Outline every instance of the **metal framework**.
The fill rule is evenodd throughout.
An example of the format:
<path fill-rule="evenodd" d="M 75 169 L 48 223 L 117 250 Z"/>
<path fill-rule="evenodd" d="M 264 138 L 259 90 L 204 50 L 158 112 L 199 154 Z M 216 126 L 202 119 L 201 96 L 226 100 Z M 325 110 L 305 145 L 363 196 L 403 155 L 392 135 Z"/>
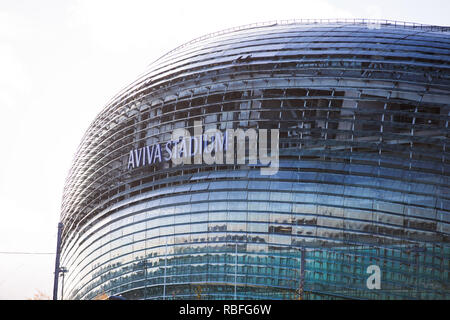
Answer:
<path fill-rule="evenodd" d="M 203 298 L 295 298 L 301 288 L 303 298 L 449 298 L 450 218 L 448 127 L 450 107 L 450 28 L 384 20 L 299 20 L 270 22 L 239 27 L 207 35 L 176 48 L 157 60 L 133 83 L 113 98 L 91 124 L 83 138 L 66 181 L 62 206 L 62 264 L 70 270 L 65 277 L 65 297 L 89 300 L 103 292 L 128 298 L 194 298 L 200 289 Z M 280 172 L 272 177 L 262 177 L 256 165 L 187 165 L 176 167 L 165 165 L 127 170 L 130 149 L 168 141 L 175 128 L 191 129 L 197 119 L 210 128 L 276 128 L 280 130 Z M 383 271 L 384 289 L 375 291 L 365 288 L 366 266 L 378 264 Z M 307 253 L 303 263 L 299 248 Z"/>

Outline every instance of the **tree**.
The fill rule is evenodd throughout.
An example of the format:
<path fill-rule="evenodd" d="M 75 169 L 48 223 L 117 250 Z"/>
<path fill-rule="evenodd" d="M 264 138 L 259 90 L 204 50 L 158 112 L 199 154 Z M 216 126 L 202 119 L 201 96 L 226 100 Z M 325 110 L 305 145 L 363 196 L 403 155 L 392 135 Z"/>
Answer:
<path fill-rule="evenodd" d="M 44 293 L 39 290 L 36 291 L 38 292 L 34 294 L 32 298 L 28 298 L 27 300 L 51 300 L 50 296 Z"/>

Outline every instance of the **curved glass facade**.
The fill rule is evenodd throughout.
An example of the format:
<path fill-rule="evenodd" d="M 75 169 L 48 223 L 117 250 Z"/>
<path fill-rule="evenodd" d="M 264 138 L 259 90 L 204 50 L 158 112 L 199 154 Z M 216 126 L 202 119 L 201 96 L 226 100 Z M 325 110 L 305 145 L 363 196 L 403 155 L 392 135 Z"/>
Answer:
<path fill-rule="evenodd" d="M 141 77 L 111 100 L 89 127 L 79 147 L 65 185 L 61 217 L 64 224 L 61 264 L 69 270 L 65 276 L 64 299 L 92 299 L 101 294 L 122 295 L 129 299 L 280 299 L 450 299 L 450 204 L 448 143 L 450 106 L 450 33 L 448 28 L 387 22 L 335 21 L 324 23 L 299 21 L 261 24 L 227 30 L 192 41 L 168 53 L 153 63 Z M 279 129 L 279 171 L 273 175 L 261 175 L 259 166 L 250 164 L 196 164 L 173 166 L 166 162 L 129 169 L 129 150 L 170 141 L 172 132 L 178 128 L 193 129 L 195 121 L 201 121 L 204 127 L 218 129 Z M 370 288 L 368 268 L 374 265 L 380 269 L 380 288 Z"/>

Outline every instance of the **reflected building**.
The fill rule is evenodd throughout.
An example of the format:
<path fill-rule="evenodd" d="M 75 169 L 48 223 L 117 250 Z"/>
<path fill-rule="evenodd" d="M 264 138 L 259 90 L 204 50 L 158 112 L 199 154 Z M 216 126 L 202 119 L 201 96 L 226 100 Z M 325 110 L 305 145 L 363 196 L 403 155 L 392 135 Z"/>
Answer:
<path fill-rule="evenodd" d="M 83 137 L 65 184 L 61 217 L 64 224 L 61 264 L 69 270 L 65 277 L 65 299 L 92 299 L 104 293 L 136 299 L 450 299 L 450 193 L 449 189 L 450 155 L 448 151 L 450 99 L 450 28 L 385 21 L 350 20 L 324 21 L 302 20 L 264 23 L 236 28 L 201 37 L 171 51 L 150 65 L 146 72 L 112 99 L 94 120 Z M 192 130 L 196 120 L 207 129 L 279 129 L 279 171 L 273 175 L 261 175 L 259 164 L 187 164 L 176 166 L 162 160 L 150 166 L 128 167 L 130 151 L 170 141 L 172 132 L 178 128 Z M 373 264 L 380 268 L 381 289 L 369 289 L 367 268 Z"/>

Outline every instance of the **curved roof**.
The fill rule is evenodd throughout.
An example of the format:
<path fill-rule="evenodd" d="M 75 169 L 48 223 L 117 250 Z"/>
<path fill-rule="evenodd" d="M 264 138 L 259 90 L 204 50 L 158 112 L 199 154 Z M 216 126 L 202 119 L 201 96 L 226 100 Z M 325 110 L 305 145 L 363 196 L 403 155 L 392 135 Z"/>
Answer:
<path fill-rule="evenodd" d="M 212 49 L 216 43 L 238 38 L 241 42 L 244 38 L 257 37 L 264 37 L 276 32 L 291 32 L 295 30 L 316 37 L 324 37 L 329 38 L 320 43 L 329 43 L 337 39 L 336 44 L 349 41 L 353 38 L 353 42 L 369 43 L 371 38 L 378 41 L 370 41 L 376 44 L 384 44 L 383 51 L 396 49 L 395 44 L 410 46 L 408 51 L 414 51 L 419 49 L 431 52 L 438 48 L 444 49 L 443 54 L 447 54 L 450 47 L 450 26 L 429 25 L 410 22 L 376 19 L 297 19 L 295 20 L 280 20 L 256 23 L 235 27 L 204 35 L 187 42 L 166 53 L 149 65 L 146 71 L 134 82 L 119 92 L 110 102 L 121 98 L 123 93 L 128 92 L 144 78 L 148 79 L 151 73 L 160 66 L 167 63 L 173 64 L 181 57 L 186 57 L 189 52 Z M 320 41 L 305 37 L 299 38 L 300 34 L 293 36 L 301 39 L 305 42 L 314 42 L 318 44 L 314 50 L 318 50 Z M 364 50 L 372 49 L 367 46 L 359 49 Z M 229 49 L 229 47 L 221 47 L 220 50 Z M 286 38 L 287 43 L 293 41 Z"/>
<path fill-rule="evenodd" d="M 114 162 L 128 153 L 130 144 L 122 144 L 115 150 L 113 146 L 126 131 L 141 110 L 138 104 L 140 98 L 162 100 L 178 95 L 181 87 L 188 81 L 194 82 L 208 74 L 219 74 L 242 66 L 245 60 L 245 67 L 274 67 L 282 63 L 302 68 L 313 63 L 334 64 L 332 72 L 352 68 L 351 73 L 334 76 L 361 82 L 370 80 L 354 73 L 361 70 L 365 64 L 386 68 L 381 80 L 419 86 L 426 89 L 428 94 L 435 102 L 448 103 L 450 88 L 450 28 L 383 20 L 362 20 L 298 20 L 261 23 L 226 30 L 195 39 L 167 53 L 150 65 L 142 75 L 113 98 L 94 120 L 86 132 L 78 149 L 65 185 L 61 216 L 65 226 L 64 236 L 85 222 L 84 218 L 98 209 L 99 196 L 121 177 L 115 177 Z M 343 64 L 355 62 L 359 63 L 348 67 Z M 319 73 L 313 77 L 322 77 Z"/>
<path fill-rule="evenodd" d="M 389 26 L 397 28 L 405 28 L 428 31 L 439 32 L 450 32 L 450 26 L 443 26 L 423 24 L 413 22 L 379 19 L 291 19 L 289 20 L 275 20 L 263 22 L 259 22 L 235 27 L 229 28 L 201 36 L 185 43 L 164 54 L 163 57 L 171 53 L 191 44 L 207 39 L 221 35 L 238 31 L 257 28 L 268 27 L 279 25 L 297 25 L 320 24 L 352 25 L 376 28 Z"/>

